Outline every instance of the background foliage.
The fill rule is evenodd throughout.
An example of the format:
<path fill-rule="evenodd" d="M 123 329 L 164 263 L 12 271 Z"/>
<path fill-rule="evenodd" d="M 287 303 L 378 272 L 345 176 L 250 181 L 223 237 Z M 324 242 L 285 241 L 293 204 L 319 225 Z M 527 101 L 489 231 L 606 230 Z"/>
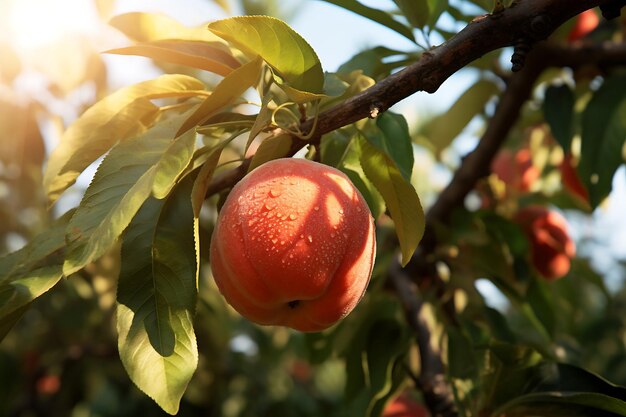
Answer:
<path fill-rule="evenodd" d="M 510 73 L 510 54 L 525 52 L 526 45 L 494 50 L 462 69 L 476 79 L 445 111 L 408 119 L 395 108 L 372 106 L 371 118 L 325 128 L 323 110 L 333 109 L 423 57 L 486 13 L 503 13 L 514 4 L 486 1 L 395 1 L 380 9 L 355 1 L 327 1 L 390 29 L 414 43 L 409 51 L 372 46 L 349 58 L 333 73 L 325 72 L 313 48 L 285 23 L 293 13 L 278 3 L 247 1 L 236 4 L 216 2 L 228 12 L 242 10 L 245 16 L 213 22 L 207 27 L 189 28 L 166 16 L 135 12 L 113 17 L 108 23 L 128 38 L 126 44 L 107 53 L 153 58 L 159 77 L 117 89 L 107 85 L 106 65 L 93 46 L 81 55 L 84 71 L 73 79 L 46 74 L 50 99 L 20 95 L 20 79 L 28 70 L 12 44 L 0 45 L 0 254 L 0 316 L 0 414 L 15 416 L 49 415 L 147 416 L 177 413 L 182 416 L 376 416 L 402 391 L 436 415 L 626 415 L 626 311 L 623 259 L 616 259 L 610 271 L 593 261 L 603 249 L 583 229 L 609 205 L 624 201 L 612 191 L 615 175 L 623 175 L 626 134 L 626 91 L 623 16 L 601 21 L 593 31 L 572 37 L 578 17 L 569 20 L 528 56 L 522 73 Z M 208 246 L 216 214 L 229 188 L 249 169 L 277 157 L 298 153 L 342 169 L 362 192 L 377 221 L 377 261 L 366 298 L 348 318 L 326 332 L 310 334 L 257 326 L 234 314 L 217 291 L 208 264 Z M 566 214 L 579 249 L 565 278 L 549 281 L 538 272 L 529 254 L 531 242 L 515 217 L 520 207 L 541 205 Z M 470 194 L 446 207 L 440 183 L 462 172 L 467 144 L 492 141 L 496 144 L 474 175 Z M 489 167 L 497 150 L 527 155 L 533 179 L 526 185 Z M 73 110 L 79 118 L 62 115 L 51 102 L 72 102 L 75 92 L 87 89 L 92 93 Z M 573 159 L 583 189 L 570 185 L 562 164 Z M 498 105 L 515 101 L 519 109 L 503 121 Z M 111 2 L 97 1 L 105 21 Z M 325 135 L 309 134 L 318 121 Z M 433 395 L 440 385 L 445 395 Z"/>

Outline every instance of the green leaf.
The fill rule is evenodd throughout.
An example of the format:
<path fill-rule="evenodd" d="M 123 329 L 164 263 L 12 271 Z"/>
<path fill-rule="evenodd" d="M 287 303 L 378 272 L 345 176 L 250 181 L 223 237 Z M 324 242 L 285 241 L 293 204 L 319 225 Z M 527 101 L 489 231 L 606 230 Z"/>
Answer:
<path fill-rule="evenodd" d="M 292 145 L 292 139 L 290 134 L 286 133 L 281 133 L 276 135 L 266 138 L 261 144 L 252 158 L 248 171 L 250 172 L 257 167 L 271 160 L 272 160 L 288 156 L 289 151 Z"/>
<path fill-rule="evenodd" d="M 576 392 L 548 392 L 544 393 L 533 393 L 517 397 L 496 410 L 490 415 L 495 417 L 504 415 L 513 417 L 530 415 L 547 416 L 591 415 L 601 417 L 606 417 L 606 412 L 611 413 L 607 415 L 623 416 L 626 415 L 626 402 L 622 400 L 605 395 L 591 392 L 580 393 Z"/>
<path fill-rule="evenodd" d="M 268 106 L 272 100 L 272 94 L 268 94 L 263 97 L 262 102 L 261 108 L 255 119 L 254 124 L 251 129 L 247 140 L 245 148 L 245 152 L 246 152 L 256 137 L 265 129 L 270 126 L 272 122 L 272 118 L 273 110 Z"/>
<path fill-rule="evenodd" d="M 380 46 L 368 49 L 360 52 L 353 56 L 339 67 L 337 73 L 348 74 L 354 71 L 360 71 L 365 75 L 374 79 L 379 79 L 388 76 L 393 70 L 405 65 L 416 60 L 420 56 L 414 53 L 409 53 Z"/>
<path fill-rule="evenodd" d="M 379 9 L 373 8 L 365 5 L 356 0 L 324 0 L 330 3 L 336 5 L 366 18 L 374 21 L 398 33 L 415 43 L 415 39 L 411 30 L 411 29 L 393 18 L 390 14 Z"/>
<path fill-rule="evenodd" d="M 582 114 L 581 159 L 578 168 L 581 180 L 589 192 L 591 208 L 596 208 L 611 191 L 613 176 L 616 170 L 623 162 L 623 147 L 626 140 L 626 74 L 607 78 L 600 88 L 596 91 Z"/>
<path fill-rule="evenodd" d="M 203 83 L 192 77 L 181 75 L 164 75 L 156 79 L 143 82 L 121 89 L 92 106 L 75 122 L 65 131 L 60 143 L 50 156 L 44 178 L 44 186 L 51 201 L 55 201 L 63 191 L 73 184 L 80 173 L 117 143 L 142 132 L 146 128 L 144 121 L 148 120 L 151 124 L 159 109 L 149 101 L 153 99 L 171 97 L 185 97 L 197 95 L 199 90 L 205 91 Z"/>
<path fill-rule="evenodd" d="M 205 27 L 187 27 L 165 15 L 137 12 L 132 12 L 113 17 L 109 22 L 109 24 L 122 32 L 129 38 L 139 42 L 149 42 L 157 40 L 183 40 L 213 42 L 219 39 L 205 29 Z"/>
<path fill-rule="evenodd" d="M 546 285 L 541 279 L 533 279 L 527 291 L 526 299 L 547 332 L 553 337 L 554 337 L 556 329 L 556 318 L 554 308 L 555 308 L 552 294 L 550 294 Z"/>
<path fill-rule="evenodd" d="M 324 77 L 321 64 L 314 50 L 301 36 L 281 20 L 267 16 L 239 16 L 209 23 L 209 30 L 218 36 L 224 39 L 251 57 L 261 56 L 287 86 L 300 91 L 317 94 L 323 93 Z"/>
<path fill-rule="evenodd" d="M 161 61 L 203 70 L 212 72 L 222 76 L 225 76 L 241 65 L 225 48 L 221 43 L 211 43 L 195 41 L 159 40 L 158 41 L 144 42 L 134 45 L 126 47 L 108 50 L 104 53 L 124 55 L 134 55 L 147 57 L 157 61 Z"/>
<path fill-rule="evenodd" d="M 189 130 L 170 144 L 161 157 L 155 169 L 153 188 L 153 194 L 156 198 L 161 199 L 167 196 L 177 181 L 191 162 L 194 153 L 196 142 L 196 134 L 194 130 Z"/>
<path fill-rule="evenodd" d="M 481 113 L 489 99 L 498 93 L 499 89 L 494 82 L 487 80 L 479 80 L 465 91 L 445 113 L 436 117 L 424 127 L 424 133 L 433 145 L 437 154 L 447 148 L 477 114 Z"/>
<path fill-rule="evenodd" d="M 566 83 L 558 86 L 554 85 L 549 86 L 546 90 L 543 105 L 543 109 L 544 117 L 550 128 L 552 134 L 565 152 L 570 151 L 572 137 L 573 135 L 573 121 L 575 98 L 573 92 Z"/>
<path fill-rule="evenodd" d="M 402 266 L 406 265 L 416 249 L 423 235 L 425 227 L 425 216 L 418 195 L 410 182 L 405 179 L 393 161 L 384 153 L 373 146 L 364 138 L 360 135 L 359 142 L 361 150 L 360 162 L 365 174 L 381 194 L 394 221 L 402 255 Z"/>
<path fill-rule="evenodd" d="M 390 112 L 386 112 L 377 117 L 376 124 L 382 135 L 366 135 L 369 142 L 392 159 L 404 178 L 410 182 L 414 161 L 413 148 L 406 119 L 402 115 Z"/>
<path fill-rule="evenodd" d="M 121 143 L 113 148 L 100 165 L 80 204 L 70 222 L 67 235 L 67 252 L 63 269 L 65 276 L 75 272 L 102 255 L 114 244 L 133 218 L 143 203 L 151 195 L 157 164 L 172 142 L 176 131 L 184 115 L 160 123 L 141 136 Z"/>
<path fill-rule="evenodd" d="M 198 267 L 195 239 L 196 230 L 190 196 L 194 177 L 189 175 L 172 193 L 166 200 L 148 199 L 124 233 L 121 256 L 122 263 L 117 294 L 117 314 L 118 346 L 122 362 L 130 377 L 139 388 L 152 398 L 168 413 L 176 414 L 183 394 L 197 366 L 198 357 L 196 340 L 192 322 L 196 304 Z"/>
<path fill-rule="evenodd" d="M 211 95 L 207 97 L 197 110 L 182 125 L 177 134 L 178 136 L 197 125 L 202 123 L 219 111 L 232 104 L 247 90 L 256 85 L 260 75 L 262 66 L 262 59 L 256 58 L 233 71 L 229 74 L 216 86 Z"/>
<path fill-rule="evenodd" d="M 407 19 L 411 25 L 418 28 L 422 28 L 428 21 L 429 15 L 429 2 L 426 0 L 394 0 L 394 2 L 399 8 L 402 13 Z"/>
<path fill-rule="evenodd" d="M 54 286 L 62 277 L 62 267 L 63 259 L 61 254 L 65 244 L 65 229 L 74 211 L 70 211 L 55 221 L 45 230 L 34 238 L 23 248 L 0 258 L 0 341 L 4 337 L 27 309 L 31 302 Z"/>
<path fill-rule="evenodd" d="M 202 165 L 197 175 L 193 185 L 191 196 L 194 214 L 194 218 L 198 218 L 202 207 L 202 204 L 205 199 L 206 193 L 220 158 L 222 152 L 226 145 L 232 141 L 236 136 L 235 134 L 230 138 L 223 141 L 209 150 L 207 155 L 202 155 L 206 159 Z"/>

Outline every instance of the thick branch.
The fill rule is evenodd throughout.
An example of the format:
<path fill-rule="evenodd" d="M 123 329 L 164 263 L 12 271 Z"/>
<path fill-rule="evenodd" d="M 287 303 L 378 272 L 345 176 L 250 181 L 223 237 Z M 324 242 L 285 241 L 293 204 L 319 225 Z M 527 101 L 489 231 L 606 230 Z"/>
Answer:
<path fill-rule="evenodd" d="M 611 0 L 519 0 L 512 6 L 499 13 L 478 17 L 457 34 L 441 45 L 423 54 L 417 62 L 388 77 L 361 93 L 325 111 L 319 115 L 314 137 L 318 138 L 322 135 L 370 116 L 373 110 L 381 113 L 400 101 L 419 91 L 435 92 L 443 82 L 453 74 L 473 61 L 494 50 L 513 45 L 521 39 L 533 42 L 544 39 L 565 21 L 587 9 L 606 3 Z M 233 185 L 246 174 L 246 169 L 236 168 L 217 176 L 209 188 L 207 197 Z M 306 120 L 300 129 L 305 132 L 310 131 L 313 126 L 312 120 Z M 297 146 L 304 147 L 307 143 L 299 142 Z"/>

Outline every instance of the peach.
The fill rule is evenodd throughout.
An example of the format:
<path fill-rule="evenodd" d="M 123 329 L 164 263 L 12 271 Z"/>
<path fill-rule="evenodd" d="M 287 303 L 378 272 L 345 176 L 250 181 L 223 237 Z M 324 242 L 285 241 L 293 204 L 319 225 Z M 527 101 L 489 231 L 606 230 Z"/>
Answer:
<path fill-rule="evenodd" d="M 595 11 L 590 9 L 583 12 L 577 16 L 573 27 L 568 35 L 567 40 L 569 43 L 574 42 L 584 37 L 598 26 L 599 22 L 599 18 Z"/>
<path fill-rule="evenodd" d="M 389 402 L 385 407 L 381 417 L 427 417 L 429 414 L 424 407 L 405 393 L 402 393 Z"/>
<path fill-rule="evenodd" d="M 308 332 L 324 330 L 351 312 L 365 293 L 373 267 L 376 244 L 373 218 L 364 199 L 345 174 L 335 168 L 303 159 L 284 158 L 266 163 L 255 169 L 235 185 L 221 209 L 211 241 L 210 262 L 216 284 L 228 303 L 243 316 L 261 325 L 281 325 Z"/>
<path fill-rule="evenodd" d="M 568 234 L 568 224 L 564 217 L 557 212 L 549 210 L 545 207 L 532 205 L 519 210 L 515 217 L 516 221 L 521 225 L 529 240 L 531 252 L 531 258 L 534 268 L 544 277 L 549 280 L 554 280 L 562 277 L 569 272 L 571 260 L 575 255 L 575 244 Z"/>
<path fill-rule="evenodd" d="M 491 168 L 492 172 L 498 176 L 507 186 L 517 191 L 525 192 L 529 191 L 532 185 L 540 176 L 539 170 L 533 164 L 531 154 L 529 150 L 524 148 L 519 150 L 515 153 L 507 149 L 501 149 L 492 161 Z"/>
<path fill-rule="evenodd" d="M 589 196 L 587 190 L 582 183 L 573 163 L 571 152 L 567 152 L 559 167 L 563 184 L 571 193 L 577 196 L 586 202 L 589 202 Z"/>

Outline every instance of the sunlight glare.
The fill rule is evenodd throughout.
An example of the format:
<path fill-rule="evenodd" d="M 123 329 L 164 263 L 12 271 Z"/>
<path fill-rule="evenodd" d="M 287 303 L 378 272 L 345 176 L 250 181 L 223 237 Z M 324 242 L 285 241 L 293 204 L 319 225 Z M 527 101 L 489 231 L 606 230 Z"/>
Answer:
<path fill-rule="evenodd" d="M 59 0 L 55 1 L 43 0 L 12 0 L 9 9 L 9 26 L 13 45 L 19 50 L 32 50 L 51 44 L 69 34 L 88 34 L 97 26 L 98 18 L 92 2 L 84 0 Z"/>

